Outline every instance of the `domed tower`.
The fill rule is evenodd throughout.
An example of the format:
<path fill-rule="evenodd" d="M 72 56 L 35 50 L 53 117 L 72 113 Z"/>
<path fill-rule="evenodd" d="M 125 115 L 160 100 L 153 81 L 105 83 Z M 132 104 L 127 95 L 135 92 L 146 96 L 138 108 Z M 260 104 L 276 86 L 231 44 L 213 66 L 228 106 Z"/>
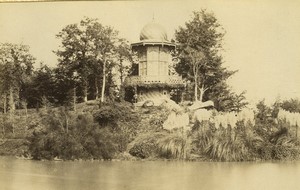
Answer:
<path fill-rule="evenodd" d="M 167 34 L 164 28 L 160 25 L 153 21 L 144 26 L 140 34 L 140 41 L 136 43 L 131 43 L 132 50 L 137 53 L 138 59 L 138 63 L 136 66 L 136 71 L 134 76 L 130 76 L 125 79 L 125 87 L 133 87 L 134 91 L 132 94 L 136 102 L 143 102 L 147 100 L 151 100 L 155 103 L 159 102 L 163 99 L 170 99 L 170 92 L 174 89 L 183 87 L 183 82 L 181 77 L 170 72 L 169 66 L 172 62 L 171 51 L 175 49 L 175 44 L 168 41 Z"/>

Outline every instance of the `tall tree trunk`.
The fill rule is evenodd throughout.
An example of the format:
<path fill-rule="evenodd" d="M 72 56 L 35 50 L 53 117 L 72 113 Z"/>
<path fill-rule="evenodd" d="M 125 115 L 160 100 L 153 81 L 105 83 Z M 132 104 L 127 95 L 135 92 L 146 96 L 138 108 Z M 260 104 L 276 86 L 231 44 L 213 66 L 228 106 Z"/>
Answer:
<path fill-rule="evenodd" d="M 76 93 L 76 87 L 74 84 L 73 91 L 73 108 L 75 112 L 76 110 L 76 98 L 77 100 Z"/>
<path fill-rule="evenodd" d="M 25 134 L 28 128 L 28 121 L 27 123 L 28 119 L 28 115 L 27 102 L 26 100 L 21 100 L 20 103 L 22 109 L 25 109 L 25 121 L 24 134 Z"/>
<path fill-rule="evenodd" d="M 25 133 L 27 131 L 28 127 L 27 121 L 28 119 L 28 115 L 27 102 L 24 103 L 25 111 L 25 124 L 26 122 Z"/>
<path fill-rule="evenodd" d="M 15 106 L 14 97 L 13 90 L 12 86 L 10 86 L 9 91 L 9 114 L 10 120 L 12 127 L 12 132 L 14 136 L 14 116 Z"/>
<path fill-rule="evenodd" d="M 201 88 L 199 88 L 200 94 L 199 101 L 202 102 L 203 102 L 203 97 L 205 93 L 208 89 L 207 87 L 206 89 L 203 83 L 201 86 Z"/>
<path fill-rule="evenodd" d="M 3 109 L 5 115 L 7 112 L 7 95 L 5 92 L 4 96 L 3 107 L 4 111 Z"/>
<path fill-rule="evenodd" d="M 65 125 L 66 133 L 68 133 L 69 129 L 69 124 L 68 117 L 65 109 L 64 113 L 65 119 Z"/>
<path fill-rule="evenodd" d="M 120 75 L 120 79 L 122 85 L 123 83 L 123 79 L 124 81 L 123 76 L 123 64 L 121 63 L 123 63 L 121 59 L 120 61 L 120 70 L 119 68 Z"/>
<path fill-rule="evenodd" d="M 198 84 L 197 77 L 195 74 L 195 80 L 194 91 L 194 95 L 195 103 L 198 99 Z"/>
<path fill-rule="evenodd" d="M 98 99 L 99 98 L 99 94 L 98 81 L 96 76 L 95 81 L 95 99 Z"/>
<path fill-rule="evenodd" d="M 15 105 L 14 98 L 13 89 L 10 85 L 9 92 L 9 105 L 10 113 L 13 113 L 15 109 Z"/>
<path fill-rule="evenodd" d="M 200 89 L 200 94 L 199 101 L 202 102 L 203 102 L 204 86 L 202 85 Z"/>
<path fill-rule="evenodd" d="M 298 137 L 298 123 L 296 121 L 296 140 Z"/>
<path fill-rule="evenodd" d="M 5 127 L 4 126 L 6 125 L 2 125 L 2 134 L 4 138 L 5 136 Z M 4 119 L 3 120 L 4 122 Z"/>
<path fill-rule="evenodd" d="M 28 110 L 27 103 L 26 101 L 24 108 L 25 106 L 25 115 L 27 119 L 28 117 Z"/>
<path fill-rule="evenodd" d="M 15 99 L 17 102 L 17 108 L 20 108 L 21 104 L 20 106 L 20 87 L 17 88 L 16 99 Z"/>
<path fill-rule="evenodd" d="M 88 102 L 87 101 L 88 87 L 87 82 L 83 82 L 85 83 L 84 86 L 84 102 Z"/>
<path fill-rule="evenodd" d="M 101 103 L 104 102 L 104 95 L 105 89 L 106 79 L 106 75 L 105 77 L 106 73 L 106 60 L 104 60 L 103 69 L 103 82 L 101 94 L 101 101 L 100 99 Z"/>

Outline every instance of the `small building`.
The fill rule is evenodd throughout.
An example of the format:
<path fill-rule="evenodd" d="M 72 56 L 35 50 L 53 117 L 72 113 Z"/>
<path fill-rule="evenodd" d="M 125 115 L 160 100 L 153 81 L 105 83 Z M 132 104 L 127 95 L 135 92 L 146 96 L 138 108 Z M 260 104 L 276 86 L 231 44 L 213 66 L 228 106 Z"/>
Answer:
<path fill-rule="evenodd" d="M 169 41 L 168 42 L 167 34 L 164 28 L 160 25 L 153 21 L 144 26 L 140 34 L 140 41 L 135 43 L 131 43 L 132 51 L 137 52 L 138 61 L 135 74 L 132 76 L 128 76 L 125 80 L 125 87 L 129 88 L 131 87 L 132 91 L 131 95 L 132 95 L 135 102 L 143 102 L 147 100 L 152 100 L 154 103 L 162 99 L 170 99 L 171 93 L 176 91 L 176 89 L 184 87 L 183 81 L 181 77 L 171 72 L 170 67 L 172 63 L 172 58 L 171 53 L 175 48 L 175 44 Z"/>

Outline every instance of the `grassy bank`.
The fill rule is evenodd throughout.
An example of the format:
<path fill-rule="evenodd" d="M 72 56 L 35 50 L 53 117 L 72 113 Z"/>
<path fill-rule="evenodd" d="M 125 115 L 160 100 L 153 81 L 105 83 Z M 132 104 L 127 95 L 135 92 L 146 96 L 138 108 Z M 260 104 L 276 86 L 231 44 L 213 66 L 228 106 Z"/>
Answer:
<path fill-rule="evenodd" d="M 34 159 L 60 159 L 65 160 L 88 159 L 103 159 L 108 160 L 115 159 L 128 160 L 145 159 L 149 160 L 166 159 L 221 161 L 243 161 L 266 160 L 286 160 L 299 159 L 299 141 L 295 134 L 295 129 L 284 121 L 276 122 L 274 118 L 263 120 L 256 117 L 255 124 L 244 122 L 239 122 L 234 126 L 218 127 L 211 121 L 190 123 L 190 130 L 184 130 L 180 128 L 169 130 L 163 129 L 163 125 L 172 109 L 167 104 L 155 107 L 135 107 L 129 103 L 109 103 L 99 106 L 97 102 L 90 102 L 77 105 L 76 111 L 64 107 L 43 109 L 39 110 L 18 111 L 12 120 L 8 115 L 0 115 L 2 135 L 0 146 L 0 155 L 9 155 L 30 157 Z"/>

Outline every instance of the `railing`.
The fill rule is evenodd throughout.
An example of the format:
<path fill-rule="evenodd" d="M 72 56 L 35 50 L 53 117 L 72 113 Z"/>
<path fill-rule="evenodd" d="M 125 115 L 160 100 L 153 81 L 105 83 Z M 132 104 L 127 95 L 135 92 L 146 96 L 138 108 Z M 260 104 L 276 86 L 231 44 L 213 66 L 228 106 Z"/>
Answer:
<path fill-rule="evenodd" d="M 130 76 L 125 79 L 125 84 L 128 85 L 148 84 L 160 84 L 158 83 L 167 84 L 183 84 L 183 81 L 181 77 L 179 76 Z"/>

